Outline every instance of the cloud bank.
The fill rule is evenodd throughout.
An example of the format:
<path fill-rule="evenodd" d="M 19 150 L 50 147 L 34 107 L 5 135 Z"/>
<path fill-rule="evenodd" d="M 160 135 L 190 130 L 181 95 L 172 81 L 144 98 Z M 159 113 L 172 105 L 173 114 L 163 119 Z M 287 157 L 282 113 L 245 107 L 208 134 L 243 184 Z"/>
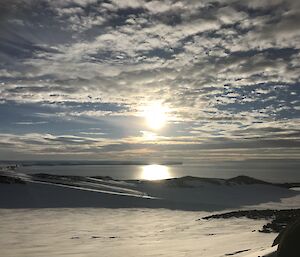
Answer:
<path fill-rule="evenodd" d="M 13 0 L 1 2 L 0 19 L 0 115 L 2 121 L 0 127 L 1 136 L 0 143 L 4 156 L 29 156 L 33 157 L 70 155 L 77 154 L 83 158 L 156 158 L 175 159 L 182 155 L 182 151 L 188 152 L 182 158 L 204 158 L 210 156 L 219 158 L 299 158 L 300 150 L 300 92 L 299 85 L 300 63 L 300 3 L 295 0 L 283 1 L 279 0 L 241 1 L 227 0 L 177 1 L 173 0 L 155 1 L 131 0 L 127 1 L 67 0 L 58 1 L 42 0 Z M 145 125 L 140 114 L 141 108 L 150 102 L 160 100 L 171 111 L 168 125 L 154 136 Z"/>

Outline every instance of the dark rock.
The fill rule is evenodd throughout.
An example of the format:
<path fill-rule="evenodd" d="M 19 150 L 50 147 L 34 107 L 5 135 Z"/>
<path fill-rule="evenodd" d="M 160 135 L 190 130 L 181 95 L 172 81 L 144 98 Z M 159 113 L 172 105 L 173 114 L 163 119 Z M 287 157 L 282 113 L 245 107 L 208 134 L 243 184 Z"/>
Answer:
<path fill-rule="evenodd" d="M 21 179 L 17 177 L 8 176 L 2 175 L 0 175 L 0 183 L 9 184 L 26 184 L 26 182 Z"/>
<path fill-rule="evenodd" d="M 241 250 L 231 253 L 225 254 L 225 256 L 230 256 L 238 254 L 244 252 L 252 250 L 250 249 L 244 249 L 246 250 Z"/>
<path fill-rule="evenodd" d="M 273 244 L 279 243 L 278 245 L 277 256 L 280 257 L 299 257 L 300 255 L 300 219 L 299 217 L 296 221 L 288 225 L 285 230 L 281 232 L 277 238 L 275 239 Z"/>
<path fill-rule="evenodd" d="M 286 210 L 252 210 L 236 211 L 218 214 L 208 216 L 201 218 L 206 220 L 211 219 L 217 219 L 224 218 L 222 219 L 232 218 L 236 218 L 245 217 L 251 219 L 270 219 L 272 220 L 265 225 L 263 227 L 259 232 L 267 233 L 276 232 L 276 233 L 280 232 L 286 227 L 288 223 L 292 222 L 298 218 L 300 217 L 300 209 L 288 209 Z"/>

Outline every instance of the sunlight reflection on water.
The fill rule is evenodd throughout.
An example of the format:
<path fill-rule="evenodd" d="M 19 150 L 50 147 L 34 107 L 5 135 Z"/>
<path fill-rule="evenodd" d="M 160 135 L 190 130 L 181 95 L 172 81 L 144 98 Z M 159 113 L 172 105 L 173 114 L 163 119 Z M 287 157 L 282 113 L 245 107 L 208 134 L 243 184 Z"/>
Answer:
<path fill-rule="evenodd" d="M 160 165 L 147 165 L 142 167 L 142 171 L 140 177 L 145 180 L 158 180 L 171 178 L 171 174 L 168 166 Z"/>

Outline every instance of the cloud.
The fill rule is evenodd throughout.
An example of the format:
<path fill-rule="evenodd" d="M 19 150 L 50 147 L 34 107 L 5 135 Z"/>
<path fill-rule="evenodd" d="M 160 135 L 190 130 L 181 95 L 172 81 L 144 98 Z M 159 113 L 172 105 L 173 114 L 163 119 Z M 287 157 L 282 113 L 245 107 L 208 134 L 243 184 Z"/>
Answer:
<path fill-rule="evenodd" d="M 45 124 L 49 122 L 44 121 L 35 122 L 29 121 L 24 121 L 22 122 L 15 122 L 16 125 L 32 125 L 41 124 Z"/>
<path fill-rule="evenodd" d="M 0 104 L 10 116 L 0 113 L 5 118 L 6 124 L 0 126 L 0 131 L 6 132 L 12 124 L 19 124 L 14 131 L 16 135 L 22 134 L 19 127 L 34 127 L 36 133 L 45 135 L 49 132 L 45 124 L 57 134 L 71 137 L 57 137 L 50 140 L 43 139 L 40 143 L 48 146 L 48 152 L 55 152 L 54 142 L 63 142 L 70 147 L 70 152 L 75 151 L 78 133 L 88 137 L 88 126 L 103 127 L 103 137 L 110 139 L 111 148 L 128 147 L 134 152 L 142 151 L 146 153 L 158 151 L 152 144 L 144 142 L 140 131 L 144 131 L 144 137 L 152 138 L 170 145 L 180 141 L 195 146 L 193 142 L 205 138 L 216 148 L 215 139 L 219 142 L 220 148 L 227 149 L 227 143 L 223 139 L 231 140 L 239 146 L 242 139 L 263 140 L 265 147 L 277 149 L 280 145 L 286 149 L 295 146 L 290 141 L 299 142 L 299 133 L 294 127 L 299 118 L 299 77 L 300 37 L 298 28 L 300 7 L 298 1 L 265 0 L 255 1 L 145 1 L 141 0 L 121 1 L 72 0 L 56 1 L 27 1 L 16 0 L 3 3 L 0 24 L 0 80 Z M 140 107 L 159 99 L 171 110 L 169 128 L 157 135 L 147 131 L 139 115 Z M 98 147 L 87 147 L 95 141 L 86 141 L 84 151 L 97 153 Z M 29 128 L 23 128 L 27 134 L 31 135 Z M 252 142 L 244 145 L 252 149 Z M 209 150 L 211 146 L 201 144 Z M 132 146 L 134 138 L 137 142 Z M 9 140 L 2 143 L 7 145 Z"/>

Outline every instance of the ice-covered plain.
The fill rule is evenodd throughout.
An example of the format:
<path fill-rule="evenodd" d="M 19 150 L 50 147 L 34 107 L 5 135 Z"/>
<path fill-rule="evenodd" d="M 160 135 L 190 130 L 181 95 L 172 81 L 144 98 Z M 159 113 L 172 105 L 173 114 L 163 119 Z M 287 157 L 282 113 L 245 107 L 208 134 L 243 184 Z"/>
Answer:
<path fill-rule="evenodd" d="M 265 234 L 257 232 L 266 221 L 261 220 L 237 219 L 203 221 L 197 219 L 208 214 L 208 212 L 201 212 L 179 211 L 163 209 L 146 209 L 140 208 L 118 209 L 94 208 L 73 208 L 59 209 L 0 209 L 0 228 L 2 236 L 0 237 L 1 255 L 8 257 L 72 256 L 77 257 L 115 257 L 126 256 L 130 257 L 153 256 L 201 256 L 218 257 L 243 251 L 233 256 L 242 256 L 268 248 L 277 235 L 273 233 Z"/>

